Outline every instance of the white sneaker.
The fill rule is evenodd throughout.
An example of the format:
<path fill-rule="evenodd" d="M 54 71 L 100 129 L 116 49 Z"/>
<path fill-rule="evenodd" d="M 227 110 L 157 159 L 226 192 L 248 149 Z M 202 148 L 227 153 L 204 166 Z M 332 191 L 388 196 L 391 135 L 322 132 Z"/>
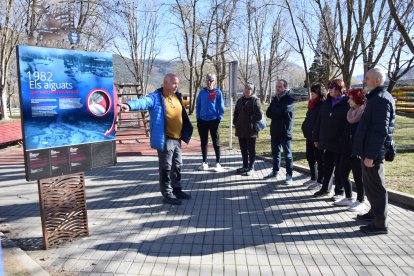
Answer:
<path fill-rule="evenodd" d="M 333 201 L 335 202 L 343 199 L 344 198 L 346 197 L 342 194 L 337 194 L 339 195 L 334 195 L 332 198 Z"/>
<path fill-rule="evenodd" d="M 309 191 L 310 190 L 320 190 L 322 188 L 322 184 L 317 182 L 315 182 L 311 184 L 308 186 Z"/>
<path fill-rule="evenodd" d="M 317 181 L 313 180 L 308 180 L 306 181 L 301 185 L 305 186 L 309 186 L 315 183 Z"/>
<path fill-rule="evenodd" d="M 205 171 L 209 169 L 208 163 L 204 163 L 204 161 L 198 168 L 199 171 Z"/>
<path fill-rule="evenodd" d="M 357 200 L 356 200 L 349 206 L 349 208 L 350 206 L 349 211 L 354 212 L 360 212 L 364 210 L 365 208 L 364 204 L 361 202 Z"/>
<path fill-rule="evenodd" d="M 249 169 L 247 172 L 246 172 L 241 175 L 245 176 L 252 176 L 255 172 L 254 168 Z"/>
<path fill-rule="evenodd" d="M 220 163 L 216 163 L 215 169 L 214 167 L 215 172 L 223 172 L 224 170 Z"/>
<path fill-rule="evenodd" d="M 293 183 L 293 181 L 292 176 L 288 175 L 286 175 L 286 178 L 284 183 L 282 184 L 287 185 L 292 185 Z"/>
<path fill-rule="evenodd" d="M 334 205 L 339 206 L 349 206 L 353 203 L 352 200 L 353 199 L 343 198 L 334 202 Z"/>

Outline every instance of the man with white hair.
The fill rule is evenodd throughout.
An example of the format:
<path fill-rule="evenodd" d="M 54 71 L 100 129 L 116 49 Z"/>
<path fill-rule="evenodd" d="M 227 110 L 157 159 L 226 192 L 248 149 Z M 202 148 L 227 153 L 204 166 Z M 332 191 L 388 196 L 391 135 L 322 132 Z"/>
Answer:
<path fill-rule="evenodd" d="M 363 182 L 367 197 L 371 205 L 371 209 L 365 214 L 361 215 L 357 215 L 357 220 L 371 221 L 371 224 L 359 227 L 361 231 L 367 234 L 388 234 L 388 222 L 387 218 L 388 200 L 387 191 L 385 187 L 385 178 L 383 162 L 385 155 L 387 143 L 390 143 L 395 124 L 395 102 L 393 98 L 383 85 L 386 79 L 385 72 L 380 68 L 372 68 L 366 74 L 364 81 L 364 89 L 367 94 L 367 102 L 366 107 L 356 131 L 353 149 L 353 153 L 361 157 L 362 162 Z"/>

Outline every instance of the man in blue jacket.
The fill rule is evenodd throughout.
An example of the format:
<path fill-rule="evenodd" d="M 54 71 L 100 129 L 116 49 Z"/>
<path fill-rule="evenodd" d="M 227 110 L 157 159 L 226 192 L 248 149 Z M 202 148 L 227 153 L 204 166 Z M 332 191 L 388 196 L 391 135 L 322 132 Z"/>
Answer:
<path fill-rule="evenodd" d="M 173 74 L 167 74 L 164 78 L 163 87 L 158 89 L 146 96 L 120 105 L 124 111 L 137 110 L 148 110 L 150 114 L 150 146 L 158 151 L 159 169 L 160 173 L 159 178 L 160 191 L 163 196 L 163 202 L 168 204 L 181 205 L 181 199 L 190 199 L 190 195 L 182 191 L 181 181 L 181 167 L 182 163 L 181 144 L 181 140 L 187 143 L 190 141 L 193 129 L 182 101 L 182 97 L 178 90 L 179 80 L 177 76 Z"/>
<path fill-rule="evenodd" d="M 273 162 L 273 171 L 264 179 L 276 178 L 280 169 L 281 157 L 281 148 L 283 148 L 286 166 L 286 179 L 284 184 L 289 185 L 293 183 L 292 177 L 293 173 L 293 157 L 291 149 L 291 142 L 293 134 L 294 112 L 295 111 L 294 104 L 294 99 L 290 94 L 288 88 L 288 82 L 282 79 L 277 81 L 276 86 L 276 95 L 272 99 L 265 115 L 272 120 L 270 128 L 271 140 L 271 146 Z"/>
<path fill-rule="evenodd" d="M 385 155 L 385 145 L 391 142 L 391 136 L 394 130 L 395 122 L 395 102 L 391 94 L 387 91 L 383 85 L 386 77 L 384 71 L 379 68 L 373 68 L 366 73 L 364 81 L 364 89 L 366 92 L 367 104 L 355 134 L 353 149 L 353 153 L 361 157 L 362 163 L 363 182 L 367 197 L 371 205 L 371 208 L 368 213 L 356 216 L 358 220 L 372 221 L 370 225 L 361 226 L 360 230 L 368 234 L 388 234 L 388 221 L 387 217 L 388 203 L 388 198 L 387 191 L 385 187 L 385 178 L 383 162 Z"/>

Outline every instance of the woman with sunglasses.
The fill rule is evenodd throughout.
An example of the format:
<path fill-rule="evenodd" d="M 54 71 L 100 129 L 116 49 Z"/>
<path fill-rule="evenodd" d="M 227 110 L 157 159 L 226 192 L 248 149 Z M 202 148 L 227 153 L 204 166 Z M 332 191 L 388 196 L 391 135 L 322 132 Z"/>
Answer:
<path fill-rule="evenodd" d="M 335 167 L 335 194 L 333 198 L 336 202 L 343 199 L 343 187 L 346 185 L 350 187 L 346 189 L 346 198 L 352 200 L 352 191 L 350 186 L 351 184 L 343 168 L 341 168 L 341 162 L 350 157 L 344 152 L 344 133 L 347 126 L 347 114 L 349 109 L 348 98 L 346 95 L 346 89 L 344 81 L 339 79 L 333 79 L 328 84 L 329 93 L 327 99 L 322 105 L 320 114 L 318 118 L 319 135 L 315 140 L 319 149 L 323 150 L 324 178 L 322 188 L 313 195 L 316 197 L 326 196 L 330 194 L 329 189 L 330 180 Z"/>
<path fill-rule="evenodd" d="M 218 172 L 224 171 L 220 163 L 220 157 L 221 153 L 220 149 L 219 132 L 219 126 L 224 114 L 224 100 L 223 95 L 219 88 L 215 88 L 216 80 L 216 74 L 212 73 L 208 73 L 206 76 L 206 86 L 199 93 L 196 102 L 196 112 L 197 126 L 201 141 L 202 163 L 198 169 L 204 171 L 210 169 L 207 160 L 208 132 L 210 133 L 216 157 L 216 164 L 214 170 Z"/>

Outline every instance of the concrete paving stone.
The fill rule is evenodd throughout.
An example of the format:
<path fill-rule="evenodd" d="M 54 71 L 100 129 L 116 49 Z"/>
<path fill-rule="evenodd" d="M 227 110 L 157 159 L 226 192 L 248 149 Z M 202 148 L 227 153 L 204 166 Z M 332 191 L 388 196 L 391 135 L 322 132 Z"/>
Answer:
<path fill-rule="evenodd" d="M 399 267 L 408 275 L 414 275 L 414 267 L 412 266 L 409 266 L 405 267 Z"/>
<path fill-rule="evenodd" d="M 294 266 L 290 265 L 285 265 L 283 266 L 284 272 L 284 274 L 287 275 L 291 276 L 298 275 L 298 273 L 296 271 Z"/>
<path fill-rule="evenodd" d="M 200 274 L 215 275 L 212 268 L 218 264 L 219 274 L 233 275 L 248 274 L 250 266 L 267 269 L 260 270 L 261 275 L 284 275 L 283 265 L 288 273 L 318 275 L 315 271 L 320 265 L 327 274 L 359 275 L 351 266 L 357 266 L 361 274 L 368 273 L 359 260 L 360 254 L 364 263 L 371 267 L 378 267 L 380 272 L 390 272 L 410 275 L 414 245 L 414 234 L 411 226 L 413 213 L 390 204 L 390 235 L 367 236 L 357 231 L 360 224 L 353 221 L 354 215 L 332 206 L 331 201 L 311 198 L 311 191 L 304 190 L 297 184 L 287 187 L 258 179 L 259 174 L 270 172 L 270 164 L 258 161 L 258 175 L 251 178 L 245 178 L 229 173 L 220 174 L 202 173 L 194 170 L 199 164 L 199 158 L 188 154 L 183 175 L 183 186 L 193 194 L 193 199 L 178 207 L 165 206 L 161 204 L 156 173 L 149 173 L 151 166 L 156 170 L 156 157 L 121 158 L 116 170 L 111 167 L 88 172 L 90 178 L 87 188 L 90 237 L 75 241 L 62 248 L 47 251 L 43 254 L 28 252 L 34 260 L 46 259 L 41 264 L 51 272 L 74 265 L 68 259 L 76 259 L 74 270 L 64 270 L 69 274 L 82 273 L 82 269 L 88 270 L 87 260 L 95 264 L 91 270 L 104 271 L 111 264 L 116 267 L 116 261 L 120 262 L 115 273 L 119 274 L 124 263 L 131 263 L 127 273 L 134 275 L 149 275 L 147 269 L 140 271 L 145 264 L 153 264 L 152 274 L 157 274 L 156 265 L 165 266 L 164 275 L 184 275 Z M 14 217 L 31 214 L 30 218 L 22 219 L 15 223 L 16 219 L 10 216 L 9 220 L 21 236 L 41 237 L 39 211 L 28 211 L 23 203 L 13 210 Z M 186 273 L 182 274 L 177 273 L 177 265 L 182 263 L 189 266 Z M 226 166 L 240 166 L 229 162 L 234 155 L 223 153 Z M 305 181 L 300 174 L 295 173 L 296 184 Z M 124 168 L 121 179 L 117 179 L 117 170 Z M 37 195 L 35 186 L 32 203 L 37 204 Z M 155 164 L 144 168 L 143 162 Z M 0 198 L 5 189 L 0 186 Z M 278 180 L 283 180 L 284 170 Z M 238 266 L 247 268 L 242 272 Z M 267 268 L 271 263 L 271 274 Z M 103 177 L 109 180 L 102 183 Z M 301 271 L 306 266 L 306 272 Z"/>
<path fill-rule="evenodd" d="M 280 261 L 283 266 L 290 266 L 294 265 L 292 263 L 292 261 L 289 255 L 279 255 L 279 257 Z"/>
<path fill-rule="evenodd" d="M 361 266 L 354 266 L 353 268 L 358 274 L 359 275 L 370 275 L 369 271 L 365 268 L 367 267 Z"/>
<path fill-rule="evenodd" d="M 131 268 L 132 262 L 130 261 L 125 261 L 121 262 L 117 269 L 115 273 L 119 275 L 120 274 L 124 274 L 128 273 L 130 266 Z"/>
<path fill-rule="evenodd" d="M 324 259 L 325 257 L 326 263 L 330 266 L 336 266 L 340 265 L 334 255 L 329 254 L 327 255 L 323 255 Z"/>
<path fill-rule="evenodd" d="M 402 256 L 394 255 L 389 255 L 389 256 L 396 265 L 400 267 L 405 266 L 411 265 L 413 264 L 408 264 L 400 257 Z"/>
<path fill-rule="evenodd" d="M 382 266 L 377 266 L 377 268 L 380 272 L 381 273 L 377 275 L 395 275 L 395 274 L 388 266 L 384 266 L 380 265 Z"/>
<path fill-rule="evenodd" d="M 334 255 L 333 255 L 338 263 L 342 266 L 347 265 L 349 265 L 350 264 L 347 257 L 348 257 L 348 255 L 338 254 Z M 351 256 L 353 255 L 351 254 L 350 254 Z"/>
<path fill-rule="evenodd" d="M 382 273 L 378 268 L 377 266 L 365 266 L 365 268 L 369 273 L 371 275 L 380 275 Z"/>
<path fill-rule="evenodd" d="M 106 270 L 105 269 L 108 265 L 108 261 L 104 260 L 101 260 L 97 262 L 96 263 L 92 271 L 98 273 L 102 273 Z"/>
<path fill-rule="evenodd" d="M 201 265 L 200 268 L 200 276 L 211 276 L 212 274 L 212 269 L 213 269 L 212 265 Z"/>
<path fill-rule="evenodd" d="M 248 266 L 246 265 L 237 265 L 236 268 L 237 276 L 248 276 L 249 274 Z"/>
<path fill-rule="evenodd" d="M 312 275 L 310 274 L 309 273 L 309 272 L 306 266 L 300 265 L 295 265 L 294 267 L 297 274 L 298 275 Z"/>
<path fill-rule="evenodd" d="M 159 275 L 164 275 L 164 272 L 167 264 L 165 263 L 155 263 L 154 267 L 150 275 L 156 275 L 161 276 Z"/>
<path fill-rule="evenodd" d="M 127 273 L 130 274 L 138 275 L 138 274 L 141 269 L 143 265 L 143 263 L 133 262 L 130 266 Z"/>
<path fill-rule="evenodd" d="M 122 261 L 117 260 L 113 260 L 113 261 L 108 262 L 108 264 L 104 271 L 104 272 L 115 273 L 122 262 Z"/>
<path fill-rule="evenodd" d="M 143 264 L 139 272 L 139 274 L 144 275 L 151 275 L 153 269 L 155 264 L 153 263 L 147 263 L 147 262 Z"/>
<path fill-rule="evenodd" d="M 404 272 L 405 271 L 400 268 L 402 267 L 397 266 L 392 266 L 390 267 L 389 267 L 395 275 L 408 275 Z"/>
<path fill-rule="evenodd" d="M 187 264 L 178 264 L 177 267 L 176 275 L 188 275 L 189 267 L 189 265 Z"/>

